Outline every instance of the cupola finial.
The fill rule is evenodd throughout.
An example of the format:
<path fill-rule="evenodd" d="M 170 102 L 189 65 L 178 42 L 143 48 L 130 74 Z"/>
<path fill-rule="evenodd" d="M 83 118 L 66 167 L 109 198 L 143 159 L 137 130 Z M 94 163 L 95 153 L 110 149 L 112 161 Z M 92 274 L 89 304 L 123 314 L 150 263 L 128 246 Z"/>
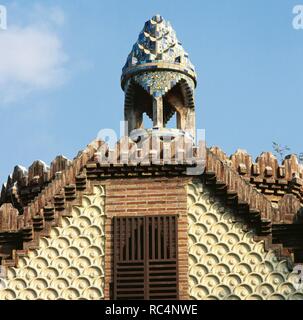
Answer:
<path fill-rule="evenodd" d="M 153 121 L 154 128 L 163 129 L 175 112 L 177 117 L 176 129 L 190 132 L 194 137 L 195 129 L 194 92 L 197 78 L 194 67 L 180 42 L 177 38 L 176 33 L 169 22 L 164 19 L 161 15 L 157 14 L 147 21 L 128 57 L 122 72 L 121 83 L 122 88 L 125 92 L 125 120 L 128 121 L 129 131 L 143 127 L 143 114 L 146 113 Z"/>

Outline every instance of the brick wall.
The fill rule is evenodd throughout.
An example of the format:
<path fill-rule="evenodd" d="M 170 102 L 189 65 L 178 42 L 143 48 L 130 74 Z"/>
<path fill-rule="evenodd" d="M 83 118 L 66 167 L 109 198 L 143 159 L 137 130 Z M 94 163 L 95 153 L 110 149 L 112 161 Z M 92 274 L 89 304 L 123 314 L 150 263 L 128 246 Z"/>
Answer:
<path fill-rule="evenodd" d="M 179 299 L 188 299 L 188 252 L 187 229 L 187 199 L 186 186 L 189 180 L 188 177 L 177 178 L 134 178 L 105 180 L 101 183 L 106 187 L 106 198 L 105 211 L 107 216 L 105 229 L 106 235 L 105 281 L 105 299 L 109 299 L 110 295 L 110 284 L 112 280 L 113 242 L 112 216 L 123 216 L 177 214 L 179 216 L 178 221 L 178 249 L 179 271 Z"/>

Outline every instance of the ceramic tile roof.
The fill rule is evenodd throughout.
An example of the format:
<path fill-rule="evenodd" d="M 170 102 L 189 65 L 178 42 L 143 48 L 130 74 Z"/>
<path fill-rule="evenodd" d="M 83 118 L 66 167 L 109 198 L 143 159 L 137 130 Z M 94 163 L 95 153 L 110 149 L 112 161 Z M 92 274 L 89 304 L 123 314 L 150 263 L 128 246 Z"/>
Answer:
<path fill-rule="evenodd" d="M 3 258 L 11 259 L 14 243 L 22 241 L 34 245 L 35 233 L 41 234 L 41 230 L 47 230 L 47 225 L 55 223 L 57 214 L 63 214 L 69 203 L 76 201 L 78 193 L 86 190 L 88 186 L 87 180 L 121 177 L 130 178 L 136 176 L 165 176 L 186 175 L 186 169 L 196 164 L 175 161 L 181 156 L 185 158 L 185 151 L 171 146 L 170 153 L 176 155 L 171 162 L 164 158 L 165 145 L 161 146 L 161 157 L 154 163 L 154 150 L 148 150 L 148 157 L 136 164 L 125 164 L 133 159 L 133 155 L 139 155 L 143 152 L 138 143 L 132 142 L 125 138 L 120 140 L 112 151 L 107 144 L 100 141 L 94 141 L 72 161 L 60 156 L 55 159 L 49 167 L 40 161 L 35 161 L 28 171 L 17 166 L 2 190 L 0 216 L 0 247 L 7 247 L 1 254 Z M 199 175 L 221 198 L 239 211 L 245 213 L 253 228 L 257 228 L 259 237 L 270 237 L 269 246 L 273 245 L 272 238 L 272 231 L 275 225 L 291 225 L 298 229 L 292 232 L 301 232 L 302 190 L 301 179 L 302 171 L 294 156 L 287 157 L 281 166 L 270 153 L 263 153 L 254 164 L 248 155 L 242 151 L 237 152 L 229 158 L 219 148 L 209 148 L 206 153 L 206 170 Z M 193 149 L 196 156 L 196 162 L 203 161 L 204 153 L 204 145 Z M 282 242 L 286 239 L 277 230 L 276 241 Z M 274 193 L 266 191 L 274 189 Z"/>

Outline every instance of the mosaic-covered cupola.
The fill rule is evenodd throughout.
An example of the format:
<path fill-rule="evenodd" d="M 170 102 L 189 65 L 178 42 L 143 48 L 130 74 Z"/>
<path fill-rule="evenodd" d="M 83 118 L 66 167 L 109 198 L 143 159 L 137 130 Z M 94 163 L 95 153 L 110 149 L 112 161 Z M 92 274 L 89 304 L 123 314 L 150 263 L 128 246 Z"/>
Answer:
<path fill-rule="evenodd" d="M 196 75 L 194 67 L 190 61 L 188 55 L 177 38 L 176 33 L 169 22 L 165 20 L 160 15 L 156 15 L 145 23 L 144 27 L 140 34 L 138 39 L 128 57 L 122 73 L 121 82 L 122 88 L 125 93 L 125 121 L 128 121 L 128 133 L 135 129 L 139 129 L 144 128 L 143 122 L 143 116 L 145 112 L 153 123 L 153 128 L 145 128 L 164 132 L 168 130 L 178 133 L 182 132 L 190 134 L 194 139 L 195 133 L 195 115 L 194 92 L 196 85 Z M 174 114 L 176 114 L 176 126 L 172 129 L 166 129 L 165 126 Z"/>

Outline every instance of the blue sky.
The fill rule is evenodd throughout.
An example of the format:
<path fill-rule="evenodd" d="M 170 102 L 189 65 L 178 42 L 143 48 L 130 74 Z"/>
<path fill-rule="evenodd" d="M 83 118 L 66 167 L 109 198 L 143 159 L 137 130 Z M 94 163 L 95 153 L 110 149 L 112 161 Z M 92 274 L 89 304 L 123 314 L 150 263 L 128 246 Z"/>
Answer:
<path fill-rule="evenodd" d="M 7 6 L 8 16 L 8 29 L 0 32 L 0 134 L 1 140 L 0 181 L 3 182 L 17 163 L 27 167 L 37 158 L 49 163 L 58 153 L 72 158 L 92 140 L 101 128 L 113 128 L 118 131 L 123 115 L 123 93 L 120 87 L 120 75 L 127 56 L 146 20 L 158 13 L 171 22 L 196 68 L 198 75 L 198 86 L 196 92 L 197 127 L 206 129 L 207 145 L 219 145 L 228 155 L 240 148 L 245 149 L 255 157 L 263 151 L 271 150 L 273 140 L 290 146 L 294 153 L 303 151 L 300 132 L 303 113 L 303 30 L 294 30 L 292 26 L 293 8 L 301 0 L 189 0 L 111 1 L 89 0 L 45 0 L 41 1 L 21 0 L 12 1 L 0 0 L 0 4 Z"/>

